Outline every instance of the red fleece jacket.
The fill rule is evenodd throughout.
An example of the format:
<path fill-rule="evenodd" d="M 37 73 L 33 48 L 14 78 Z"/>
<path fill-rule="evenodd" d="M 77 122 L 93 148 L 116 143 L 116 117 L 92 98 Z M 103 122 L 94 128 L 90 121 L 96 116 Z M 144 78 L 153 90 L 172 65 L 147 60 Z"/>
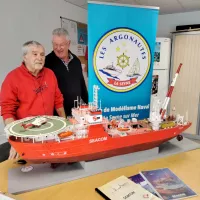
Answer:
<path fill-rule="evenodd" d="M 37 77 L 33 76 L 23 64 L 9 73 L 2 84 L 1 93 L 1 114 L 4 120 L 8 118 L 20 119 L 26 117 L 30 116 L 45 115 L 53 115 L 54 108 L 58 109 L 59 108 L 63 107 L 63 97 L 59 89 L 57 84 L 57 80 L 54 74 L 51 70 L 44 67 L 40 72 Z"/>

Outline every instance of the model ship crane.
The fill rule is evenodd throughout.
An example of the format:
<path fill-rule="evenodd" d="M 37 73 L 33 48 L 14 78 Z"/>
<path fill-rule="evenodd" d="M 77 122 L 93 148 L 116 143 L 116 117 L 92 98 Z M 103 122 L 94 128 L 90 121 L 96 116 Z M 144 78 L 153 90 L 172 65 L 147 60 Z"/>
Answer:
<path fill-rule="evenodd" d="M 163 119 L 165 115 L 167 107 L 169 103 L 171 96 L 173 92 L 176 81 L 182 66 L 182 64 L 181 62 L 177 70 L 174 78 L 169 89 L 165 99 L 162 107 L 160 111 L 161 117 L 161 119 Z"/>
<path fill-rule="evenodd" d="M 165 117 L 166 112 L 171 96 L 173 92 L 176 81 L 182 66 L 182 64 L 181 62 L 177 70 L 174 78 L 167 93 L 166 97 L 162 106 L 159 111 L 158 109 L 161 102 L 158 99 L 155 106 L 154 108 L 153 106 L 153 112 L 152 110 L 150 114 L 150 118 L 149 120 L 152 124 L 153 130 L 157 130 L 159 129 L 161 124 Z M 174 123 L 170 123 L 167 125 L 172 125 L 172 124 L 176 125 Z M 166 125 L 167 126 L 162 126 L 164 127 L 168 126 Z M 173 120 L 175 119 L 170 119 Z"/>

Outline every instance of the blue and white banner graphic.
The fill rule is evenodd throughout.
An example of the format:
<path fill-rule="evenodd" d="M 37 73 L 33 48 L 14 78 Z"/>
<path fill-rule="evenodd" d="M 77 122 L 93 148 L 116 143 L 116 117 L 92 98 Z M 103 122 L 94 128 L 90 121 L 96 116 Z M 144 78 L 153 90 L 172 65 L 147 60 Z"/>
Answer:
<path fill-rule="evenodd" d="M 136 7 L 118 4 L 106 4 L 94 2 L 88 2 L 88 58 L 89 74 L 88 78 L 89 88 L 89 101 L 93 102 L 93 85 L 98 85 L 100 89 L 98 94 L 101 101 L 101 107 L 103 111 L 103 115 L 111 119 L 114 115 L 125 119 L 136 118 L 141 119 L 149 117 L 150 102 L 152 82 L 152 76 L 154 57 L 154 50 L 156 38 L 158 15 L 159 11 L 158 8 L 146 7 Z"/>

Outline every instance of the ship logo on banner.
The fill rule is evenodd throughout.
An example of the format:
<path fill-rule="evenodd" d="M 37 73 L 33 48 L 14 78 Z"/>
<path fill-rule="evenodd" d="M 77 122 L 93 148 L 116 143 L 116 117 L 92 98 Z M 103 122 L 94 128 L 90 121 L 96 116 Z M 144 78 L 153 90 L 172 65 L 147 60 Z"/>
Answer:
<path fill-rule="evenodd" d="M 150 67 L 151 60 L 150 49 L 144 37 L 131 29 L 125 28 L 117 28 L 105 34 L 99 41 L 96 46 L 93 59 L 94 68 L 96 75 L 101 83 L 107 88 L 113 91 L 118 92 L 125 92 L 130 91 L 139 86 L 145 79 L 149 71 Z"/>

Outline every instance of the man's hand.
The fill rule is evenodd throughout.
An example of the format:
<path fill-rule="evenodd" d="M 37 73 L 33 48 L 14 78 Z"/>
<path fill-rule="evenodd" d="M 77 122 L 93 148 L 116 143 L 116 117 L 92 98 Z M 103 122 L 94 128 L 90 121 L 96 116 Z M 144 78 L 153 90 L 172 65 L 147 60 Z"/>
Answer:
<path fill-rule="evenodd" d="M 19 155 L 11 145 L 11 147 L 9 157 L 8 159 L 10 160 L 11 159 L 18 159 L 19 157 Z M 4 124 L 6 125 L 14 121 L 14 118 L 6 118 L 8 119 L 4 120 Z"/>
<path fill-rule="evenodd" d="M 9 158 L 8 157 L 9 160 L 14 159 L 18 159 L 19 157 L 19 155 L 12 146 L 11 146 Z"/>
<path fill-rule="evenodd" d="M 66 118 L 66 116 L 65 111 L 63 107 L 60 107 L 62 108 L 56 109 L 56 110 L 59 116 L 61 117 Z"/>
<path fill-rule="evenodd" d="M 5 126 L 10 123 L 14 121 L 14 118 L 8 118 L 4 120 L 4 122 Z"/>

